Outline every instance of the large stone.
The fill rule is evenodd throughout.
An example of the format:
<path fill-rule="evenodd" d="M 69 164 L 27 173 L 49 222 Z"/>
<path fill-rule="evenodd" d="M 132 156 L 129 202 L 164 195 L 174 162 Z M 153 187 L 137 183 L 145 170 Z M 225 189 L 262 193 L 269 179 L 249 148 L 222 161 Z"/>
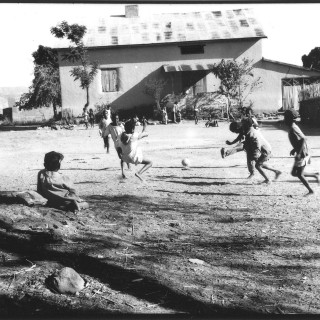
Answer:
<path fill-rule="evenodd" d="M 62 294 L 75 294 L 83 289 L 85 285 L 85 282 L 81 277 L 74 269 L 67 267 L 65 267 L 48 278 L 48 285 L 53 289 L 58 292 Z"/>

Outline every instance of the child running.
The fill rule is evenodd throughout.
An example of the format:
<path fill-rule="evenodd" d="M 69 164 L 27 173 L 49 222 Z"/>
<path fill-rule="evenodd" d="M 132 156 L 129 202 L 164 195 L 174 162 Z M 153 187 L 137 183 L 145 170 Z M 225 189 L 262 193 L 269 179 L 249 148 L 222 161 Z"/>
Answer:
<path fill-rule="evenodd" d="M 310 154 L 305 136 L 297 125 L 295 121 L 298 117 L 297 111 L 293 109 L 285 110 L 284 117 L 284 122 L 289 128 L 288 134 L 290 142 L 293 148 L 290 153 L 291 157 L 295 155 L 295 159 L 293 168 L 291 173 L 293 177 L 298 177 L 308 190 L 309 192 L 306 196 L 314 194 L 314 192 L 305 177 L 313 177 L 317 179 L 318 185 L 320 182 L 319 173 L 305 173 L 304 170 L 306 166 L 310 160 Z"/>
<path fill-rule="evenodd" d="M 145 171 L 152 167 L 152 161 L 144 157 L 141 149 L 139 145 L 139 140 L 149 135 L 145 132 L 146 128 L 146 123 L 144 123 L 142 133 L 135 132 L 135 122 L 131 120 L 126 122 L 124 127 L 125 131 L 121 136 L 121 141 L 120 145 L 122 150 L 122 157 L 121 164 L 122 174 L 123 178 L 126 178 L 123 171 L 123 162 L 131 163 L 136 165 L 141 164 L 145 165 L 134 175 L 142 181 L 144 181 L 141 176 Z"/>
<path fill-rule="evenodd" d="M 122 152 L 120 138 L 123 132 L 124 132 L 124 128 L 123 124 L 119 121 L 119 117 L 117 114 L 113 114 L 112 117 L 112 123 L 110 123 L 107 127 L 104 132 L 105 137 L 106 135 L 106 140 L 108 153 L 109 153 L 110 139 L 110 135 L 112 139 L 119 158 L 121 161 L 121 169 L 123 165 L 122 158 Z M 130 168 L 130 164 L 128 163 L 127 162 L 128 169 Z"/>
<path fill-rule="evenodd" d="M 44 158 L 44 167 L 46 168 L 38 172 L 37 185 L 37 192 L 43 196 L 44 198 L 48 199 L 48 205 L 57 208 L 61 208 L 68 209 L 72 211 L 79 211 L 83 209 L 89 208 L 89 204 L 82 199 L 78 196 L 73 184 L 69 178 L 59 172 L 60 166 L 64 156 L 60 153 L 53 151 L 46 154 Z"/>
<path fill-rule="evenodd" d="M 245 151 L 244 143 L 245 141 L 245 135 L 243 130 L 243 126 L 242 122 L 238 121 L 235 121 L 230 124 L 229 129 L 232 132 L 238 134 L 237 138 L 230 142 L 228 139 L 226 142 L 227 145 L 237 144 L 235 147 L 226 149 L 227 148 L 222 148 L 221 150 L 221 154 L 222 158 L 224 158 L 231 155 L 241 151 Z M 249 159 L 249 156 L 247 152 L 247 166 L 249 173 L 248 179 L 252 179 L 254 177 L 255 171 L 254 167 L 254 163 L 253 161 Z"/>
<path fill-rule="evenodd" d="M 265 180 L 262 182 L 269 184 L 271 182 L 263 170 L 266 169 L 275 173 L 275 177 L 274 181 L 278 179 L 282 172 L 273 168 L 265 163 L 270 159 L 271 155 L 271 146 L 263 136 L 259 130 L 254 129 L 252 120 L 253 119 L 249 118 L 242 121 L 243 125 L 243 131 L 245 135 L 245 140 L 244 147 L 247 153 L 249 160 L 255 162 L 255 167 L 264 178 Z"/>
<path fill-rule="evenodd" d="M 109 153 L 109 146 L 108 135 L 105 134 L 106 129 L 108 126 L 112 121 L 110 115 L 110 109 L 105 109 L 102 114 L 102 118 L 99 124 L 99 133 L 102 138 L 103 138 L 104 142 L 104 148 L 107 149 L 107 153 Z"/>

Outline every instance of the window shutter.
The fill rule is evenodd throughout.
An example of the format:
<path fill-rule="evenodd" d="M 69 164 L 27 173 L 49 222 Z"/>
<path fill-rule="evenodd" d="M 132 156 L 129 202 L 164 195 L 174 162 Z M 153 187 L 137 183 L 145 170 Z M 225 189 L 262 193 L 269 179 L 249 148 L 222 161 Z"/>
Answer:
<path fill-rule="evenodd" d="M 111 69 L 113 70 L 101 70 L 102 92 L 110 92 L 117 91 L 118 89 L 117 83 L 118 81 L 117 70 L 115 69 Z"/>

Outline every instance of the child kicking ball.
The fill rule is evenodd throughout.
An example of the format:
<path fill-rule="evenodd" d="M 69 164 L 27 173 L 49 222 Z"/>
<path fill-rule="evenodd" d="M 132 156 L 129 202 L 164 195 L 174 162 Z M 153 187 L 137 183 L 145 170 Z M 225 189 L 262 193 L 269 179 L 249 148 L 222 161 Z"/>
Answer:
<path fill-rule="evenodd" d="M 243 126 L 245 137 L 245 142 L 244 146 L 248 156 L 249 160 L 255 162 L 255 167 L 258 171 L 265 179 L 263 182 L 269 184 L 271 182 L 263 170 L 266 169 L 275 173 L 275 177 L 274 181 L 278 179 L 282 172 L 273 168 L 265 163 L 271 158 L 271 147 L 267 140 L 263 136 L 259 130 L 254 129 L 252 120 L 249 118 L 243 121 Z"/>
<path fill-rule="evenodd" d="M 141 147 L 139 145 L 139 140 L 149 135 L 145 132 L 146 128 L 146 123 L 144 123 L 142 133 L 135 132 L 135 122 L 130 120 L 126 122 L 124 127 L 125 131 L 122 134 L 120 140 L 120 145 L 122 152 L 121 166 L 123 178 L 126 178 L 123 171 L 123 162 L 135 164 L 141 164 L 145 165 L 134 175 L 142 181 L 144 181 L 141 176 L 141 175 L 151 167 L 152 167 L 152 162 L 143 155 Z"/>

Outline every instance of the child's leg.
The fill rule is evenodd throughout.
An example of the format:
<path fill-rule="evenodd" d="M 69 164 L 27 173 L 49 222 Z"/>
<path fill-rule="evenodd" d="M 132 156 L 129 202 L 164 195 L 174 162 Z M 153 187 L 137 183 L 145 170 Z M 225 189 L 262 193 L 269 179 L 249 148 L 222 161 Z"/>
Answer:
<path fill-rule="evenodd" d="M 281 174 L 282 172 L 278 170 L 274 169 L 265 163 L 267 161 L 270 159 L 270 154 L 262 153 L 257 162 L 256 161 L 256 166 L 255 166 L 261 175 L 265 178 L 265 182 L 270 182 L 270 181 L 262 169 L 262 168 L 266 169 L 275 173 L 275 180 L 277 180 Z"/>
<path fill-rule="evenodd" d="M 254 165 L 254 161 L 250 160 L 249 156 L 248 155 L 247 153 L 247 167 L 250 174 L 249 173 L 248 179 L 250 179 L 254 176 L 255 172 Z"/>
<path fill-rule="evenodd" d="M 144 165 L 137 173 L 134 174 L 142 181 L 144 181 L 141 177 L 141 175 L 153 165 L 152 161 L 151 161 L 147 159 L 143 159 L 141 163 L 141 164 L 145 164 Z"/>
<path fill-rule="evenodd" d="M 264 178 L 266 183 L 270 182 L 269 178 L 268 178 L 262 169 L 262 166 L 258 161 L 255 166 L 255 167 L 258 171 Z"/>
<path fill-rule="evenodd" d="M 105 148 L 108 150 L 105 152 L 109 153 L 110 142 L 110 138 L 108 134 L 107 136 L 103 138 L 104 140 L 104 148 Z"/>
<path fill-rule="evenodd" d="M 314 192 L 310 186 L 308 182 L 305 178 L 305 176 L 313 176 L 317 178 L 318 179 L 318 177 L 316 177 L 316 174 L 312 175 L 308 174 L 304 174 L 304 170 L 305 166 L 301 167 L 298 167 L 294 166 L 291 173 L 293 177 L 294 176 L 299 178 L 299 179 L 305 186 L 308 190 L 310 194 L 314 193 Z"/>
<path fill-rule="evenodd" d="M 121 167 L 122 176 L 125 180 L 126 177 L 124 173 L 123 166 L 123 160 L 121 159 L 120 163 Z"/>

